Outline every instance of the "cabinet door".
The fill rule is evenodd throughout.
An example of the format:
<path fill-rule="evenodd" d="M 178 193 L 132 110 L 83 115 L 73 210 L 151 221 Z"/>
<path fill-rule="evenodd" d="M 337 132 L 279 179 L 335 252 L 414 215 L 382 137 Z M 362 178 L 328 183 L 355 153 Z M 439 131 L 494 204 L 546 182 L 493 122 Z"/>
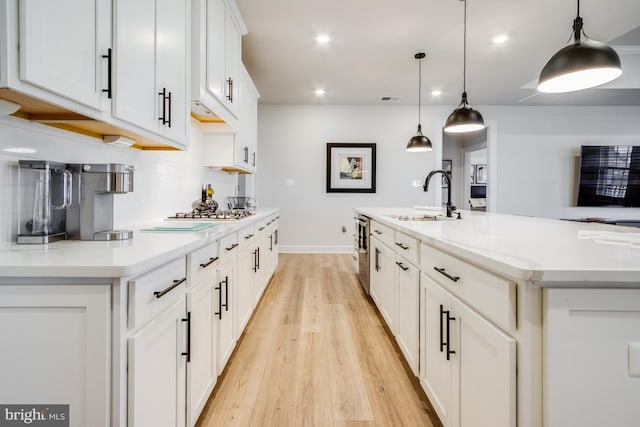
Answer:
<path fill-rule="evenodd" d="M 453 356 L 457 361 L 457 367 L 454 371 L 454 395 L 459 395 L 459 406 L 455 412 L 460 422 L 451 425 L 482 427 L 516 427 L 516 341 L 507 335 L 465 304 L 453 297 L 452 311 L 456 319 L 457 338 L 454 342 L 456 352 Z"/>
<path fill-rule="evenodd" d="M 217 276 L 215 274 L 187 293 L 187 304 L 188 310 L 191 314 L 191 356 L 187 368 L 187 425 L 194 426 L 217 380 L 217 321 L 214 317 L 214 288 Z"/>
<path fill-rule="evenodd" d="M 234 324 L 234 336 L 237 340 L 244 329 L 251 315 L 255 302 L 255 285 L 257 274 L 257 265 L 256 260 L 258 248 L 254 245 L 249 245 L 242 250 L 238 256 L 238 264 L 236 293 L 235 298 L 234 314 L 236 317 Z"/>
<path fill-rule="evenodd" d="M 236 162 L 241 162 L 242 166 L 254 172 L 257 168 L 257 115 L 258 93 L 247 71 L 241 65 L 240 80 L 240 90 L 239 94 L 240 100 L 240 106 L 239 113 L 241 125 L 236 138 Z"/>
<path fill-rule="evenodd" d="M 109 107 L 107 95 L 101 90 L 107 88 L 108 62 L 102 55 L 107 55 L 111 44 L 111 2 L 107 0 L 21 0 L 19 5 L 20 17 L 20 79 L 27 82 L 96 109 L 107 111 Z"/>
<path fill-rule="evenodd" d="M 188 124 L 187 80 L 186 76 L 187 66 L 187 52 L 189 48 L 187 41 L 187 2 L 183 0 L 157 0 L 156 16 L 157 36 L 157 89 L 161 92 L 165 89 L 170 99 L 166 100 L 165 107 L 167 111 L 169 122 L 163 128 L 163 133 L 169 138 L 186 143 Z"/>
<path fill-rule="evenodd" d="M 637 402 L 640 397 L 640 289 L 545 289 L 544 332 L 546 345 L 543 363 L 545 368 L 544 387 L 545 425 L 550 427 L 567 426 L 575 427 L 616 426 L 636 426 L 640 417 L 640 407 Z"/>
<path fill-rule="evenodd" d="M 397 268 L 398 298 L 398 311 L 396 332 L 396 339 L 409 365 L 416 376 L 418 372 L 419 326 L 419 270 L 401 257 L 396 257 Z"/>
<path fill-rule="evenodd" d="M 397 300 L 397 283 L 395 257 L 394 252 L 376 239 L 371 239 L 370 280 L 370 293 L 379 310 L 391 331 L 395 336 L 396 330 Z"/>
<path fill-rule="evenodd" d="M 218 319 L 218 367 L 217 371 L 218 375 L 222 372 L 235 346 L 236 341 L 234 337 L 233 321 L 233 313 L 235 293 L 236 269 L 235 265 L 236 261 L 234 256 L 223 263 L 220 268 L 218 275 L 218 282 L 214 294 L 215 301 L 214 306 L 214 314 Z"/>
<path fill-rule="evenodd" d="M 185 299 L 182 298 L 129 338 L 128 347 L 128 427 L 154 426 L 159 427 L 185 426 L 185 382 L 186 360 L 186 344 Z"/>
<path fill-rule="evenodd" d="M 440 419 L 445 426 L 451 426 L 453 396 L 452 391 L 452 381 L 453 363 L 451 359 L 447 361 L 446 334 L 446 328 L 452 324 L 448 323 L 445 311 L 450 310 L 451 296 L 425 274 L 421 274 L 420 278 L 421 284 L 421 354 L 420 377 L 421 383 Z M 451 338 L 451 331 L 449 331 L 449 338 Z"/>
<path fill-rule="evenodd" d="M 225 76 L 226 92 L 225 101 L 230 111 L 235 115 L 239 113 L 240 95 L 240 83 L 241 45 L 241 32 L 231 13 L 227 8 L 225 34 L 226 41 L 225 50 Z"/>
<path fill-rule="evenodd" d="M 224 97 L 226 93 L 225 74 L 226 12 L 226 5 L 224 0 L 206 0 L 206 12 L 207 16 L 206 23 L 206 86 L 208 91 L 217 99 L 224 104 Z"/>
<path fill-rule="evenodd" d="M 156 34 L 155 11 L 155 0 L 114 0 L 115 20 L 115 46 L 114 50 L 115 72 L 114 116 L 151 131 L 158 131 L 158 114 L 161 104 L 157 89 L 155 75 L 155 51 Z"/>
<path fill-rule="evenodd" d="M 0 377 L 2 381 L 0 388 L 0 403 L 5 404 L 69 404 L 70 427 L 109 425 L 111 372 L 110 361 L 110 307 L 110 285 L 90 285 L 0 286 L 0 336 L 3 344 L 0 353 Z"/>

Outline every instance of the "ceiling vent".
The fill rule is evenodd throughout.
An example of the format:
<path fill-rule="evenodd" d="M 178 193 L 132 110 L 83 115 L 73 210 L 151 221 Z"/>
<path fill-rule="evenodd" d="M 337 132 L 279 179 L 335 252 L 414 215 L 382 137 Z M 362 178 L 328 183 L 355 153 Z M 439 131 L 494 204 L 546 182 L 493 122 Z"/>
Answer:
<path fill-rule="evenodd" d="M 386 102 L 395 101 L 399 101 L 400 99 L 400 97 L 398 96 L 383 96 L 381 99 L 381 101 Z"/>

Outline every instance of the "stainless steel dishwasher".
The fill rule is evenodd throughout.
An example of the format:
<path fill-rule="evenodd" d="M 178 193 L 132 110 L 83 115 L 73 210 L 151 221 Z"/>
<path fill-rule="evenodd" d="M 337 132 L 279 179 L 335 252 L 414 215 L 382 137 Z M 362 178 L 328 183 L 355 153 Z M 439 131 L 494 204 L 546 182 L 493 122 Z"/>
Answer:
<path fill-rule="evenodd" d="M 357 234 L 358 268 L 358 277 L 363 288 L 366 294 L 369 295 L 370 284 L 369 261 L 370 218 L 358 213 L 356 220 Z"/>

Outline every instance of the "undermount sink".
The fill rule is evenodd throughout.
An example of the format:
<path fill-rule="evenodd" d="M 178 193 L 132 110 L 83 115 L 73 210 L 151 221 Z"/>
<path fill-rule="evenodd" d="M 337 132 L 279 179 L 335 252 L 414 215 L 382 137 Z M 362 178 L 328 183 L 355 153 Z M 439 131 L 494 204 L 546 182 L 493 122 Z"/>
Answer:
<path fill-rule="evenodd" d="M 459 218 L 453 217 L 447 217 L 443 215 L 416 214 L 410 215 L 386 215 L 389 217 L 396 219 L 400 221 L 445 221 L 456 220 Z"/>

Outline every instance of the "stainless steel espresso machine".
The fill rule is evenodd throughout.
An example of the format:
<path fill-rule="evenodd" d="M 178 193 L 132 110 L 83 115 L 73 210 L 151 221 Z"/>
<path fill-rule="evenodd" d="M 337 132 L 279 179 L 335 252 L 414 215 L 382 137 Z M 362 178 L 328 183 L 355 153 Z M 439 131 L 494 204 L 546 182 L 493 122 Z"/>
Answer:
<path fill-rule="evenodd" d="M 72 173 L 74 184 L 74 200 L 67 209 L 66 228 L 68 238 L 84 240 L 123 240 L 130 239 L 134 233 L 130 230 L 113 230 L 114 194 L 133 192 L 133 167 L 121 164 L 71 164 L 67 166 Z"/>

